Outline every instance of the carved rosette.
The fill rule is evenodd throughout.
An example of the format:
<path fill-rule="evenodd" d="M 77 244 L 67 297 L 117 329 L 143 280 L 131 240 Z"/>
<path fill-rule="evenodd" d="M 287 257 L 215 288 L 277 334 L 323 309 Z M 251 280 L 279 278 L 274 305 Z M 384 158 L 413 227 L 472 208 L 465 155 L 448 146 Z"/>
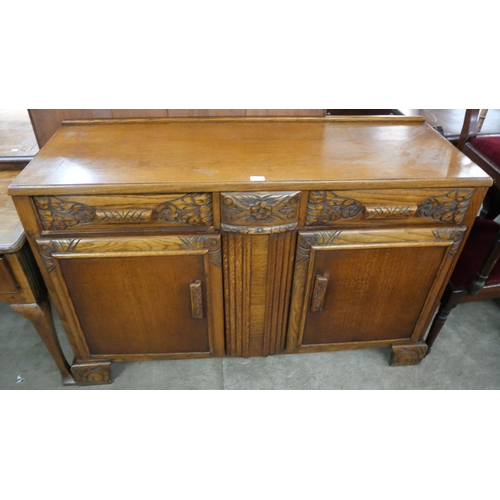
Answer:
<path fill-rule="evenodd" d="M 293 230 L 298 224 L 298 208 L 299 192 L 273 192 L 271 193 L 222 193 L 222 208 L 221 217 L 222 227 L 225 231 L 246 234 L 269 234 Z"/>
<path fill-rule="evenodd" d="M 431 197 L 424 200 L 418 205 L 417 211 L 417 215 L 421 217 L 437 220 L 443 223 L 461 223 L 467 209 L 473 193 L 473 189 L 457 189 L 441 196 Z"/>
<path fill-rule="evenodd" d="M 34 198 L 35 205 L 40 218 L 41 223 L 44 230 L 64 230 L 75 225 L 88 223 L 94 220 L 96 214 L 95 209 L 82 203 L 77 203 L 63 200 L 57 197 L 49 196 L 39 196 Z"/>
<path fill-rule="evenodd" d="M 448 253 L 451 257 L 455 256 L 465 233 L 465 230 L 462 228 L 440 228 L 432 231 L 434 238 L 439 241 L 448 240 L 453 240 L 453 243 L 450 247 Z"/>
<path fill-rule="evenodd" d="M 427 353 L 428 347 L 425 342 L 422 342 L 413 344 L 397 346 L 392 346 L 391 366 L 405 366 L 416 365 L 420 363 Z"/>
<path fill-rule="evenodd" d="M 186 247 L 195 250 L 207 248 L 208 249 L 209 263 L 217 267 L 222 267 L 221 246 L 220 238 L 215 238 L 209 235 L 190 235 L 186 236 L 180 237 L 180 239 Z"/>
<path fill-rule="evenodd" d="M 363 212 L 364 208 L 360 201 L 354 199 L 342 197 L 331 191 L 311 191 L 309 195 L 305 225 L 328 225 L 340 220 L 349 220 L 357 217 Z"/>
<path fill-rule="evenodd" d="M 79 364 L 75 364 L 70 368 L 75 381 L 79 385 L 98 385 L 111 383 L 111 363 L 105 361 L 95 362 L 89 361 L 91 362 L 84 362 Z"/>
<path fill-rule="evenodd" d="M 198 226 L 211 226 L 213 223 L 212 198 L 211 193 L 191 193 L 173 200 L 170 200 L 157 206 L 153 212 L 155 217 L 162 222 L 167 222 L 179 224 L 184 224 Z"/>
<path fill-rule="evenodd" d="M 49 273 L 53 272 L 55 270 L 55 266 L 54 261 L 52 255 L 55 253 L 70 253 L 74 251 L 81 239 L 60 239 L 58 240 L 52 240 L 40 242 L 38 243 L 41 256 L 44 262 L 46 268 Z"/>

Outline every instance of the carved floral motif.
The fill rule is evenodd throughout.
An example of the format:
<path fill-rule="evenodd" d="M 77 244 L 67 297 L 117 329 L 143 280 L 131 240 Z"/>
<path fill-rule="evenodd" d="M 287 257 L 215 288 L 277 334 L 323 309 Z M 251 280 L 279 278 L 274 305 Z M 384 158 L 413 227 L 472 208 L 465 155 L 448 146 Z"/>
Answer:
<path fill-rule="evenodd" d="M 439 196 L 426 198 L 417 206 L 406 205 L 396 206 L 364 206 L 360 201 L 340 196 L 332 191 L 310 191 L 309 196 L 306 217 L 306 225 L 328 225 L 339 221 L 353 219 L 357 217 L 364 211 L 367 219 L 400 218 L 416 216 L 437 220 L 443 223 L 461 223 L 466 211 L 473 193 L 473 189 L 457 189 Z"/>
<path fill-rule="evenodd" d="M 195 250 L 204 248 L 208 248 L 209 263 L 217 267 L 222 267 L 221 248 L 220 238 L 215 238 L 209 235 L 187 235 L 179 238 L 186 247 Z"/>
<path fill-rule="evenodd" d="M 95 209 L 82 203 L 77 203 L 63 200 L 57 197 L 51 196 L 41 196 L 33 198 L 44 230 L 64 230 L 75 225 L 88 223 L 94 220 L 96 214 Z"/>
<path fill-rule="evenodd" d="M 417 208 L 417 216 L 438 220 L 444 223 L 461 223 L 466 211 L 473 193 L 473 189 L 457 189 L 443 195 L 434 197 L 430 197 L 422 201 Z"/>
<path fill-rule="evenodd" d="M 453 243 L 450 247 L 448 253 L 451 257 L 455 256 L 463 237 L 465 233 L 465 230 L 456 228 L 440 228 L 432 231 L 432 233 L 435 239 L 440 241 L 447 240 L 453 240 Z"/>
<path fill-rule="evenodd" d="M 254 224 L 261 224 L 271 226 L 276 226 L 286 224 L 296 223 L 298 219 L 298 204 L 299 194 L 295 192 L 290 193 L 284 192 L 276 193 L 224 193 L 222 196 L 222 210 L 221 219 L 223 223 L 233 226 L 248 226 Z"/>
<path fill-rule="evenodd" d="M 213 224 L 212 205 L 212 195 L 209 193 L 191 193 L 173 200 L 170 200 L 159 205 L 155 208 L 153 212 L 157 219 L 164 222 L 169 222 L 179 224 L 184 224 L 198 226 L 209 226 Z"/>
<path fill-rule="evenodd" d="M 153 216 L 161 222 L 179 225 L 208 226 L 213 225 L 212 197 L 211 193 L 190 193 L 175 199 L 164 202 L 154 208 L 128 208 L 120 207 L 103 209 L 92 207 L 82 203 L 64 200 L 53 196 L 42 196 L 33 198 L 44 230 L 64 230 L 73 226 L 91 223 L 140 223 L 150 221 Z"/>
<path fill-rule="evenodd" d="M 40 254 L 49 273 L 54 271 L 55 267 L 52 255 L 55 253 L 70 253 L 74 251 L 81 239 L 61 239 L 55 240 L 45 241 L 39 244 Z"/>
<path fill-rule="evenodd" d="M 342 231 L 317 231 L 313 233 L 305 233 L 299 234 L 297 246 L 297 251 L 296 264 L 303 264 L 309 261 L 311 249 L 312 246 L 329 246 L 338 238 Z"/>
<path fill-rule="evenodd" d="M 310 191 L 309 196 L 306 217 L 306 225 L 327 225 L 340 220 L 352 219 L 358 217 L 363 211 L 364 207 L 358 200 L 342 197 L 331 191 Z"/>

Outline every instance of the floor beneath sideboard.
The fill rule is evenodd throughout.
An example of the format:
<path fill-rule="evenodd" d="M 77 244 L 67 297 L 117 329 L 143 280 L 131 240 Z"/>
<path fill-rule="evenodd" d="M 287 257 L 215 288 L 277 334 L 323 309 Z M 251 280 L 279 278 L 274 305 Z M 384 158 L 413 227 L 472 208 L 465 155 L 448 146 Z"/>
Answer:
<path fill-rule="evenodd" d="M 28 110 L 24 109 L 0 109 L 0 156 L 16 157 L 19 156 L 32 156 L 36 155 L 39 149 L 29 117 Z"/>
<path fill-rule="evenodd" d="M 132 389 L 175 389 L 179 390 L 234 389 L 287 389 L 304 390 L 323 389 L 327 390 L 352 389 L 500 389 L 500 299 L 459 305 L 451 314 L 433 348 L 432 354 L 418 366 L 395 368 L 388 366 L 390 350 L 383 349 L 277 356 L 265 358 L 235 359 L 208 359 L 126 363 L 114 363 L 112 369 L 114 381 L 111 385 L 89 387 L 64 387 L 61 383 L 59 373 L 40 338 L 29 321 L 12 311 L 8 305 L 0 302 L 0 390 L 21 389 L 107 390 Z M 56 325 L 64 352 L 72 360 L 71 350 L 57 317 Z"/>

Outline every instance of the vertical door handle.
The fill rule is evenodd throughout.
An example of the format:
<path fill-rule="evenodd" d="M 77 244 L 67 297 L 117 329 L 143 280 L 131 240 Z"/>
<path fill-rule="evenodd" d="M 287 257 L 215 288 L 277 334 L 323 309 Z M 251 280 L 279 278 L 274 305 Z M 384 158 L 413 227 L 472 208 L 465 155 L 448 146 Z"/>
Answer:
<path fill-rule="evenodd" d="M 312 298 L 311 305 L 311 312 L 320 312 L 322 309 L 328 282 L 328 279 L 320 275 L 316 275 L 314 285 Z"/>
<path fill-rule="evenodd" d="M 203 303 L 202 282 L 199 280 L 197 280 L 190 285 L 191 308 L 192 312 L 192 318 L 197 319 L 202 319 L 204 316 L 203 307 Z"/>

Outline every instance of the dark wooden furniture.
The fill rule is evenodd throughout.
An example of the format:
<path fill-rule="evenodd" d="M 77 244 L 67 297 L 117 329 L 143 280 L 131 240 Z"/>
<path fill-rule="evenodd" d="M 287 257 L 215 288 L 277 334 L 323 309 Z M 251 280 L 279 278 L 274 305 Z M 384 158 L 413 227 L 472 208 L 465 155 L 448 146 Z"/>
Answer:
<path fill-rule="evenodd" d="M 445 323 L 452 309 L 461 303 L 491 299 L 500 297 L 500 264 L 498 260 L 500 256 L 500 225 L 492 220 L 477 218 L 473 226 L 470 234 L 441 300 L 441 305 L 432 324 L 426 340 L 428 347 L 428 353 Z"/>
<path fill-rule="evenodd" d="M 478 135 L 478 123 L 481 117 L 479 109 L 467 109 L 465 115 L 464 123 L 457 146 L 461 151 L 490 175 L 493 180 L 493 185 L 489 190 L 485 198 L 481 216 L 485 218 L 492 219 L 496 218 L 500 213 L 500 134 L 488 134 Z"/>
<path fill-rule="evenodd" d="M 26 238 L 23 228 L 11 199 L 7 194 L 7 188 L 18 174 L 20 170 L 14 170 L 12 166 L 20 164 L 13 161 L 9 166 L 10 170 L 0 170 L 0 301 L 8 303 L 13 310 L 23 315 L 32 322 L 60 370 L 64 385 L 74 384 L 69 365 L 65 359 L 59 344 L 52 317 L 52 313 L 45 285 Z"/>
<path fill-rule="evenodd" d="M 366 348 L 393 348 L 393 366 L 419 364 L 428 349 L 423 338 L 491 180 L 482 170 L 417 117 L 339 117 L 331 118 L 141 120 L 68 122 L 56 133 L 9 189 L 74 351 L 72 372 L 79 385 L 110 382 L 110 362 L 214 356 L 251 356 Z"/>

